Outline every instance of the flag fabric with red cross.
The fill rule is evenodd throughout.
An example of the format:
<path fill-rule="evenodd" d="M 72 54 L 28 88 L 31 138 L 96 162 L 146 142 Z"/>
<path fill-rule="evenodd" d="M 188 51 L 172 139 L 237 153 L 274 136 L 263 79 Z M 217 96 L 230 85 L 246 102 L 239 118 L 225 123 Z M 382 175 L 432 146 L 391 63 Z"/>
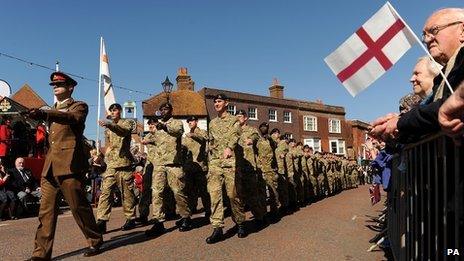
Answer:
<path fill-rule="evenodd" d="M 384 6 L 365 23 L 339 47 L 332 53 L 324 59 L 327 64 L 348 91 L 353 97 L 366 88 L 376 80 L 395 64 L 417 41 L 414 34 L 397 13 L 395 9 L 387 2 Z"/>

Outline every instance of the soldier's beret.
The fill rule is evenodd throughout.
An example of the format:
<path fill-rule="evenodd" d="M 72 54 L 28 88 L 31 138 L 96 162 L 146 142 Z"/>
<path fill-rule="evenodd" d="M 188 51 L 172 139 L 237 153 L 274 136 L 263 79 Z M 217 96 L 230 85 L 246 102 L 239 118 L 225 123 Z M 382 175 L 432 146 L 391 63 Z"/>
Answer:
<path fill-rule="evenodd" d="M 195 116 L 191 116 L 187 118 L 187 122 L 194 121 L 198 121 L 198 118 Z"/>
<path fill-rule="evenodd" d="M 226 100 L 228 100 L 228 97 L 224 94 L 222 93 L 220 93 L 215 96 L 214 97 L 213 101 L 220 100 L 228 101 Z"/>
<path fill-rule="evenodd" d="M 273 128 L 270 133 L 271 135 L 275 133 L 279 133 L 280 135 L 280 130 L 277 128 Z"/>
<path fill-rule="evenodd" d="M 66 83 L 72 86 L 76 86 L 77 84 L 77 82 L 65 73 L 61 72 L 57 71 L 59 72 L 53 72 L 50 76 L 50 80 L 52 81 L 48 84 L 52 86 L 57 84 L 60 83 Z"/>
<path fill-rule="evenodd" d="M 264 127 L 269 127 L 269 124 L 266 122 L 262 122 L 259 126 L 259 128 Z"/>
<path fill-rule="evenodd" d="M 235 115 L 238 115 L 247 116 L 247 114 L 245 110 L 238 110 Z"/>
<path fill-rule="evenodd" d="M 166 102 L 166 103 L 161 104 L 159 108 L 159 110 L 164 109 L 162 108 L 167 108 L 172 109 L 173 108 L 171 103 Z"/>
<path fill-rule="evenodd" d="M 118 103 L 114 103 L 110 105 L 108 110 L 110 110 L 110 111 L 114 109 L 122 110 L 122 106 Z"/>

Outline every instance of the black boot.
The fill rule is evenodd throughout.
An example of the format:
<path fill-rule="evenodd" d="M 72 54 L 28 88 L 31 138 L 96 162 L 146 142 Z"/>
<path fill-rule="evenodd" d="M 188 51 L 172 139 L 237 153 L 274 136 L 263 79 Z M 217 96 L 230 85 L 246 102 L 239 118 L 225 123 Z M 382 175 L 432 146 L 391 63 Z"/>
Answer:
<path fill-rule="evenodd" d="M 257 230 L 261 230 L 265 228 L 268 224 L 268 222 L 266 218 L 261 218 L 263 219 L 255 219 L 255 227 Z"/>
<path fill-rule="evenodd" d="M 214 228 L 213 233 L 206 239 L 206 243 L 211 244 L 217 243 L 218 242 L 222 240 L 223 240 L 223 233 L 222 228 Z"/>
<path fill-rule="evenodd" d="M 84 252 L 83 256 L 85 257 L 89 257 L 97 255 L 101 253 L 102 252 L 101 249 L 102 244 L 98 244 L 98 245 L 91 247 L 90 247 Z"/>
<path fill-rule="evenodd" d="M 96 224 L 99 232 L 103 234 L 106 233 L 107 227 L 106 229 L 106 225 L 107 221 L 105 220 L 98 220 Z"/>
<path fill-rule="evenodd" d="M 179 231 L 183 232 L 188 231 L 192 229 L 192 223 L 190 217 L 186 217 L 188 218 L 182 218 L 181 221 L 179 228 Z"/>
<path fill-rule="evenodd" d="M 143 225 L 147 225 L 149 223 L 148 218 L 149 217 L 144 216 L 140 216 L 137 220 L 137 222 Z"/>
<path fill-rule="evenodd" d="M 239 224 L 238 227 L 237 236 L 240 238 L 244 238 L 248 235 L 247 234 L 244 224 Z"/>
<path fill-rule="evenodd" d="M 126 220 L 125 224 L 121 227 L 121 230 L 124 231 L 130 230 L 135 228 L 136 226 L 135 220 L 133 219 L 129 220 Z"/>
<path fill-rule="evenodd" d="M 149 237 L 158 236 L 164 233 L 165 231 L 164 224 L 162 222 L 156 221 L 154 225 L 149 229 L 145 231 L 145 235 Z"/>

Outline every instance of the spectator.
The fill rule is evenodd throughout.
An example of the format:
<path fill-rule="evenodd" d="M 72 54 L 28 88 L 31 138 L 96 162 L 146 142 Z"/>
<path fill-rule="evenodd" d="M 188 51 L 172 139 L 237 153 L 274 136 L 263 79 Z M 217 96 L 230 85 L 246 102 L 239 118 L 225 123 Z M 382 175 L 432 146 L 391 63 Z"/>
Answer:
<path fill-rule="evenodd" d="M 5 117 L 6 118 L 0 119 L 0 159 L 4 162 L 6 162 L 8 154 L 9 154 L 10 150 L 11 141 L 12 135 L 10 127 L 10 119 Z"/>
<path fill-rule="evenodd" d="M 14 178 L 14 188 L 18 198 L 24 208 L 28 210 L 26 203 L 29 198 L 33 197 L 38 201 L 41 196 L 41 190 L 32 174 L 31 170 L 24 168 L 24 159 L 20 157 L 15 160 L 15 168 L 10 171 L 10 175 Z"/>
<path fill-rule="evenodd" d="M 15 195 L 13 191 L 12 180 L 10 177 L 10 175 L 6 172 L 4 167 L 2 163 L 0 161 L 0 221 L 4 210 L 8 203 L 9 201 L 9 211 L 10 219 L 17 219 L 15 215 L 15 203 L 16 199 Z"/>
<path fill-rule="evenodd" d="M 460 8 L 445 8 L 437 11 L 430 16 L 426 22 L 423 31 L 423 40 L 430 52 L 433 58 L 445 68 L 444 73 L 452 88 L 456 88 L 464 80 L 464 9 Z M 443 78 L 439 76 L 434 79 L 433 94 L 433 102 L 414 108 L 400 117 L 396 114 L 389 114 L 374 121 L 371 135 L 381 138 L 385 140 L 398 138 L 402 141 L 412 137 L 417 138 L 426 134 L 438 131 L 440 127 L 438 120 L 438 111 L 440 107 L 451 93 L 446 86 Z"/>
<path fill-rule="evenodd" d="M 440 70 L 442 66 L 437 64 L 433 61 L 427 56 L 422 56 L 424 57 L 419 58 L 413 71 L 410 81 L 413 86 L 413 90 L 414 94 L 420 96 L 421 100 L 422 98 L 421 104 L 427 104 L 431 102 L 433 92 L 432 88 L 434 84 L 433 82 L 434 78 L 438 75 Z"/>
<path fill-rule="evenodd" d="M 464 84 L 463 82 L 456 91 L 441 107 L 439 111 L 439 120 L 442 130 L 450 136 L 454 138 L 457 144 L 460 144 L 460 140 L 462 139 L 464 132 Z"/>

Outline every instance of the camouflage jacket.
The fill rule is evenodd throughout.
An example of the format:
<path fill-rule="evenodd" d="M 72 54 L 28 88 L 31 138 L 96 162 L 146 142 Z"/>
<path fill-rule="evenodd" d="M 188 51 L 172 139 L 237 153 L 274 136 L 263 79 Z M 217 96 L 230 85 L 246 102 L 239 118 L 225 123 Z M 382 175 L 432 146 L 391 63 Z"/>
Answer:
<path fill-rule="evenodd" d="M 274 152 L 272 147 L 271 144 L 271 140 L 268 139 L 270 138 L 260 136 L 257 143 L 258 155 L 258 167 L 264 174 L 264 172 L 268 172 L 275 171 L 276 169 L 276 164 L 274 156 Z"/>
<path fill-rule="evenodd" d="M 185 163 L 187 167 L 192 167 L 193 163 L 194 164 L 198 165 L 203 171 L 207 171 L 207 154 L 206 150 L 207 136 L 207 132 L 197 127 L 191 133 L 191 137 L 185 136 L 182 139 L 182 144 L 185 150 Z"/>
<path fill-rule="evenodd" d="M 256 169 L 257 165 L 256 158 L 256 144 L 259 138 L 258 130 L 254 127 L 247 125 L 241 126 L 242 133 L 239 140 L 237 150 L 237 155 L 238 167 L 244 169 Z M 253 143 L 249 145 L 245 144 L 247 139 L 251 139 Z"/>
<path fill-rule="evenodd" d="M 288 147 L 287 143 L 283 140 L 279 140 L 277 144 L 277 146 L 275 150 L 275 155 L 277 163 L 278 173 L 283 174 L 286 172 L 286 165 L 285 158 L 288 151 Z"/>
<path fill-rule="evenodd" d="M 225 112 L 221 117 L 217 117 L 211 120 L 209 127 L 209 141 L 210 163 L 217 164 L 222 167 L 235 167 L 236 162 L 235 153 L 236 148 L 241 134 L 241 128 L 238 119 L 234 116 L 230 115 L 229 113 Z M 225 148 L 230 148 L 232 151 L 232 158 L 224 159 L 223 155 Z"/>
<path fill-rule="evenodd" d="M 165 122 L 167 131 L 162 129 L 156 131 L 154 136 L 155 154 L 152 162 L 155 166 L 178 165 L 183 164 L 182 151 L 182 136 L 184 131 L 183 127 L 183 123 L 179 120 L 171 118 Z"/>
<path fill-rule="evenodd" d="M 107 129 L 106 134 L 108 138 L 109 143 L 105 155 L 105 161 L 108 168 L 116 168 L 127 167 L 131 165 L 133 161 L 133 157 L 130 151 L 131 135 L 132 124 L 129 120 L 125 119 L 120 119 L 117 123 L 113 122 L 107 125 Z"/>
<path fill-rule="evenodd" d="M 147 160 L 152 163 L 153 163 L 155 154 L 156 153 L 155 140 L 155 132 L 149 132 L 143 139 L 143 140 L 149 142 L 146 144 L 147 152 Z"/>
<path fill-rule="evenodd" d="M 307 158 L 304 156 L 303 155 L 301 162 L 302 166 L 302 170 L 306 175 L 310 176 L 314 175 L 313 166 L 313 160 L 312 156 L 308 158 Z"/>

